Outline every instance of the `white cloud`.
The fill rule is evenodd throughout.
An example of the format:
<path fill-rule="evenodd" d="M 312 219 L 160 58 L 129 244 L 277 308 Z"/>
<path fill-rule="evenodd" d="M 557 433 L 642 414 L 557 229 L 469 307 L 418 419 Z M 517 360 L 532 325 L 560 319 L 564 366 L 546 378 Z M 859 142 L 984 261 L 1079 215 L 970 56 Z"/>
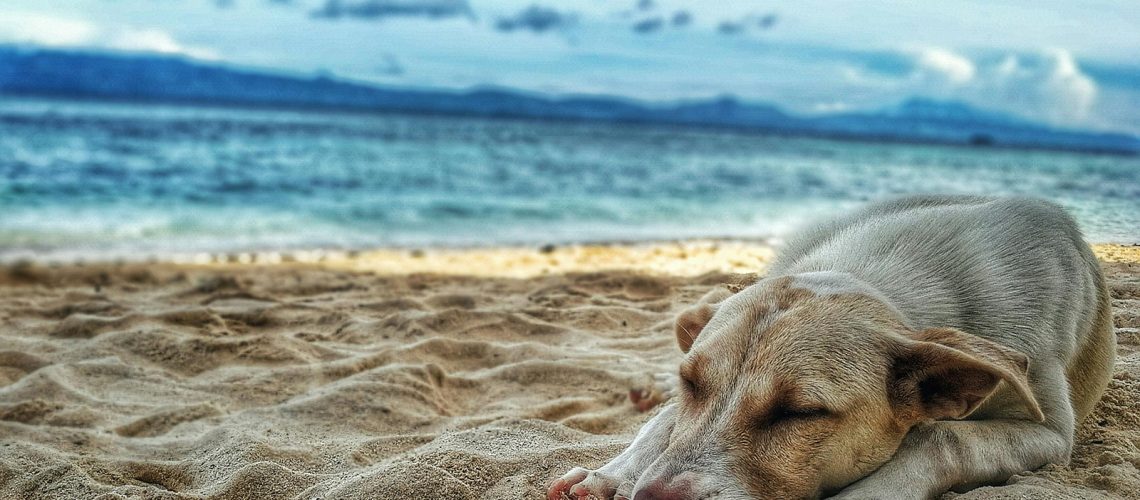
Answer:
<path fill-rule="evenodd" d="M 826 102 L 817 102 L 811 106 L 812 111 L 818 113 L 835 113 L 848 111 L 852 109 L 851 105 L 845 102 L 839 101 L 828 101 Z"/>
<path fill-rule="evenodd" d="M 1082 72 L 1072 54 L 1065 50 L 1055 49 L 1030 57 L 1007 56 L 993 68 L 984 88 L 984 97 L 988 104 L 998 107 L 1013 106 L 1031 109 L 1037 116 L 1054 122 L 1079 121 L 1085 120 L 1096 100 L 1098 91 L 1095 83 L 1090 77 Z"/>
<path fill-rule="evenodd" d="M 1073 125 L 1086 124 L 1097 97 L 1096 83 L 1082 71 L 1071 53 L 1060 49 L 1047 50 L 1037 53 L 1009 54 L 1002 58 L 986 57 L 975 60 L 944 48 L 927 48 L 919 51 L 912 51 L 913 69 L 909 74 L 895 81 L 901 85 L 895 86 L 885 82 L 862 81 L 857 83 L 875 86 L 884 91 L 964 101 L 975 105 L 1061 125 Z M 848 81 L 854 81 L 851 76 L 847 76 Z"/>
<path fill-rule="evenodd" d="M 218 59 L 217 53 L 209 49 L 183 45 L 167 32 L 151 28 L 143 29 L 127 26 L 99 26 L 87 21 L 27 12 L 3 12 L 0 16 L 0 42 L 32 44 L 54 47 L 90 47 L 121 50 L 185 55 L 202 59 Z"/>
<path fill-rule="evenodd" d="M 218 59 L 217 54 L 207 49 L 185 46 L 176 41 L 170 34 L 157 29 L 123 29 L 112 34 L 106 41 L 105 45 L 109 48 L 130 51 L 155 52 L 166 54 L 182 54 L 201 59 Z"/>
<path fill-rule="evenodd" d="M 0 17 L 0 40 L 9 42 L 37 44 L 49 46 L 64 46 L 86 44 L 98 37 L 99 30 L 93 25 L 85 21 L 33 13 L 11 12 L 4 12 Z"/>
<path fill-rule="evenodd" d="M 977 71 L 974 63 L 969 59 L 946 49 L 938 48 L 927 48 L 920 51 L 917 56 L 916 69 L 920 77 L 932 77 L 936 80 L 941 80 L 953 85 L 960 85 L 968 83 L 975 78 Z"/>

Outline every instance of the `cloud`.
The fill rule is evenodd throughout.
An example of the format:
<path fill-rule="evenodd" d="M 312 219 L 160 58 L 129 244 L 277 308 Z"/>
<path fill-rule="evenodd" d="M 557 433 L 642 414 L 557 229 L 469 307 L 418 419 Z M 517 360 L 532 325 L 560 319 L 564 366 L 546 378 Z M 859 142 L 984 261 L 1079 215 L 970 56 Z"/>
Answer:
<path fill-rule="evenodd" d="M 31 13 L 9 12 L 0 17 L 0 40 L 21 43 L 31 43 L 49 46 L 65 46 L 86 44 L 97 38 L 100 30 L 94 25 L 84 20 L 63 18 Z"/>
<path fill-rule="evenodd" d="M 1140 89 L 1140 66 L 1118 65 L 1107 63 L 1085 62 L 1082 66 L 1082 70 L 1100 85 L 1108 87 L 1116 87 L 1127 90 L 1136 89 Z"/>
<path fill-rule="evenodd" d="M 966 83 L 974 79 L 977 70 L 971 60 L 946 49 L 938 48 L 927 48 L 919 52 L 916 62 L 917 70 L 923 76 L 929 75 L 940 81 L 945 81 L 951 84 L 958 85 Z"/>
<path fill-rule="evenodd" d="M 964 102 L 973 106 L 1060 126 L 1102 126 L 1105 104 L 1112 99 L 1108 84 L 1094 79 L 1095 71 L 1085 71 L 1077 59 L 1068 50 L 1050 49 L 1033 52 L 1007 52 L 985 51 L 965 53 L 942 47 L 928 47 L 920 49 L 903 49 L 892 52 L 825 52 L 813 59 L 836 65 L 838 78 L 848 90 L 835 91 L 847 99 L 863 98 L 852 102 L 852 108 L 870 107 L 909 96 Z"/>
<path fill-rule="evenodd" d="M 745 27 L 742 23 L 735 21 L 722 21 L 717 27 L 718 32 L 725 35 L 738 35 L 744 31 Z"/>
<path fill-rule="evenodd" d="M 124 26 L 100 26 L 87 21 L 29 13 L 12 12 L 0 17 L 0 42 L 26 43 L 54 47 L 88 47 L 119 50 L 184 55 L 201 59 L 219 59 L 214 51 L 203 47 L 189 46 L 179 42 L 172 35 L 159 29 Z"/>
<path fill-rule="evenodd" d="M 779 19 L 778 15 L 774 13 L 761 15 L 751 14 L 736 20 L 723 20 L 717 27 L 718 32 L 725 35 L 738 35 L 747 31 L 751 28 L 755 28 L 761 30 L 767 30 L 773 28 L 777 23 Z"/>
<path fill-rule="evenodd" d="M 658 32 L 664 27 L 665 23 L 663 17 L 652 17 L 637 22 L 632 25 L 633 31 L 640 34 L 648 34 Z"/>
<path fill-rule="evenodd" d="M 218 55 L 211 50 L 185 46 L 177 41 L 168 33 L 155 29 L 126 29 L 107 34 L 104 45 L 109 48 L 128 51 L 152 52 L 166 54 L 180 54 L 202 59 L 218 59 Z"/>
<path fill-rule="evenodd" d="M 850 104 L 840 101 L 828 101 L 824 102 L 817 102 L 812 105 L 812 111 L 816 113 L 836 113 L 849 111 L 853 108 Z"/>
<path fill-rule="evenodd" d="M 779 18 L 776 14 L 767 14 L 758 18 L 756 22 L 757 27 L 764 30 L 772 28 L 778 22 Z"/>
<path fill-rule="evenodd" d="M 1035 55 L 1023 56 L 1009 55 L 989 70 L 983 88 L 993 98 L 991 104 L 995 106 L 1014 106 L 1031 110 L 1038 116 L 1054 122 L 1082 121 L 1088 118 L 1088 113 L 1096 101 L 1098 90 L 1095 82 L 1081 70 L 1076 60 L 1067 50 L 1054 49 Z"/>
<path fill-rule="evenodd" d="M 394 55 L 389 53 L 382 54 L 382 64 L 376 68 L 376 72 L 382 75 L 389 76 L 400 76 L 404 75 L 406 71 L 404 67 Z"/>
<path fill-rule="evenodd" d="M 571 27 L 577 23 L 577 16 L 572 13 L 564 13 L 552 8 L 536 5 L 531 5 L 512 16 L 499 18 L 495 24 L 495 29 L 504 32 L 512 32 L 518 30 L 526 30 L 539 33 Z"/>
<path fill-rule="evenodd" d="M 687 11 L 679 10 L 674 13 L 671 20 L 672 27 L 685 27 L 692 23 L 693 19 L 692 14 Z"/>
<path fill-rule="evenodd" d="M 637 9 L 643 11 L 648 11 L 654 9 L 656 6 L 654 0 L 639 0 L 637 4 Z"/>
<path fill-rule="evenodd" d="M 1087 119 L 1097 99 L 1098 89 L 1095 81 L 1082 71 L 1075 58 L 1068 51 L 1056 49 L 1033 53 L 1009 54 L 974 59 L 944 48 L 927 48 L 914 53 L 913 71 L 904 77 L 903 89 L 915 94 L 963 101 L 980 106 L 1058 124 L 1080 123 Z"/>
<path fill-rule="evenodd" d="M 323 6 L 311 13 L 314 18 L 330 19 L 351 18 L 376 20 L 394 17 L 423 17 L 435 19 L 458 17 L 464 17 L 473 18 L 473 13 L 467 0 L 326 0 Z"/>

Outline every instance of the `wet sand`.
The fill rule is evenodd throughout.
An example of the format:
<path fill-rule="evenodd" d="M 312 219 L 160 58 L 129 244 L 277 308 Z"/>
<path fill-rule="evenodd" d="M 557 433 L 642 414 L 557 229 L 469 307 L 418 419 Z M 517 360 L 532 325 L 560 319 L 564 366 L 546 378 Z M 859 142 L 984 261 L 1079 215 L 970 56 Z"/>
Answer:
<path fill-rule="evenodd" d="M 16 265 L 0 272 L 0 498 L 541 498 L 547 483 L 573 465 L 598 466 L 620 451 L 650 414 L 638 412 L 628 400 L 629 389 L 649 385 L 653 374 L 674 371 L 680 355 L 671 332 L 672 316 L 713 287 L 753 280 L 773 254 L 763 243 L 700 242 L 521 249 L 382 251 L 303 258 L 207 258 L 202 263 L 50 266 Z M 1138 498 L 1140 487 L 1140 247 L 1097 246 L 1112 290 L 1120 353 L 1115 379 L 1097 410 L 1081 427 L 1072 463 L 1017 476 L 1008 484 L 946 498 Z"/>

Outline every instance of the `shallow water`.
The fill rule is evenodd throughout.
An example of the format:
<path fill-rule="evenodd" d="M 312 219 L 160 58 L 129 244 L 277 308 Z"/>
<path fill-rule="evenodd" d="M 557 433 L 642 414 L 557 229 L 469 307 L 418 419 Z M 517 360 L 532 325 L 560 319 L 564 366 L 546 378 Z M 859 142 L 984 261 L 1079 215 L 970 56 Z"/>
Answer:
<path fill-rule="evenodd" d="M 922 192 L 1032 195 L 1052 199 L 1071 209 L 1092 241 L 1140 242 L 1140 159 L 1070 153 L 838 141 L 659 126 L 372 114 L 328 113 L 92 103 L 0 98 L 0 258 L 99 259 L 195 252 L 306 248 L 557 243 L 571 241 L 667 239 L 682 237 L 778 238 L 803 221 L 883 197 Z"/>

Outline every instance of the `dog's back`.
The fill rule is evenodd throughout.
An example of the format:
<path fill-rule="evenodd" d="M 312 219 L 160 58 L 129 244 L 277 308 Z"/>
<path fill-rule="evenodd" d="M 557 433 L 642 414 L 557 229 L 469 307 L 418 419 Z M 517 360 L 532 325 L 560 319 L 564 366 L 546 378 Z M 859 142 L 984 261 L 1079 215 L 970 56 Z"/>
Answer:
<path fill-rule="evenodd" d="M 1097 262 L 1075 223 L 1058 205 L 1035 199 L 946 196 L 908 197 L 872 205 L 851 215 L 808 230 L 787 244 L 769 273 L 774 276 L 819 272 L 847 273 L 884 294 L 915 328 L 950 326 L 1009 346 L 1036 360 L 1051 358 L 1065 366 L 1076 420 L 1084 419 L 1101 395 L 1110 379 L 1115 348 L 1109 297 Z"/>
<path fill-rule="evenodd" d="M 674 333 L 685 356 L 678 371 L 680 396 L 644 426 L 627 450 L 596 471 L 576 467 L 552 484 L 547 498 L 581 497 L 702 498 L 710 496 L 796 498 L 830 495 L 844 499 L 932 498 L 946 491 L 1004 482 L 1014 474 L 1070 459 L 1077 422 L 1089 414 L 1110 380 L 1115 346 L 1107 292 L 1096 261 L 1073 221 L 1056 205 L 1037 200 L 942 196 L 909 198 L 878 204 L 808 231 L 788 244 L 766 278 L 741 290 L 717 289 L 678 316 Z"/>

